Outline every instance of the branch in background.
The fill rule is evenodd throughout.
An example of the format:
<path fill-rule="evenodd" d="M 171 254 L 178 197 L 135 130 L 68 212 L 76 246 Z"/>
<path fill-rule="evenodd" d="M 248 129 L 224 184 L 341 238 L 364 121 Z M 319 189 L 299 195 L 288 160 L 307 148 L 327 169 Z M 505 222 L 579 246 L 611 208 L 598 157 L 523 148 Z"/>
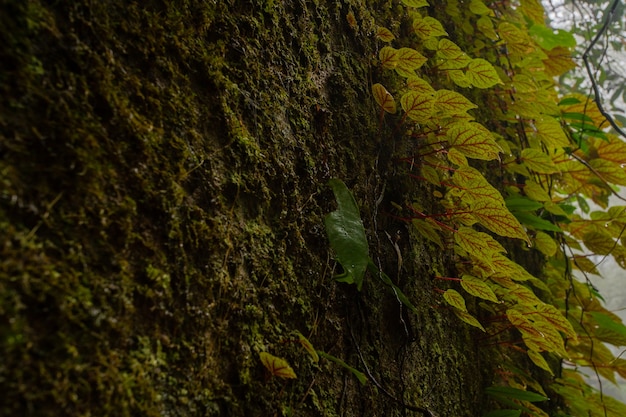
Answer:
<path fill-rule="evenodd" d="M 600 38 L 607 30 L 609 25 L 612 21 L 615 12 L 620 0 L 613 0 L 613 1 L 609 9 L 608 15 L 603 25 L 586 49 L 582 57 L 585 64 L 585 67 L 591 82 L 595 97 L 594 100 L 599 110 L 602 114 L 609 122 L 614 129 L 623 137 L 626 138 L 626 133 L 617 124 L 614 119 L 605 109 L 601 101 L 601 95 L 598 83 L 593 73 L 589 59 L 589 54 L 591 50 L 596 44 Z"/>

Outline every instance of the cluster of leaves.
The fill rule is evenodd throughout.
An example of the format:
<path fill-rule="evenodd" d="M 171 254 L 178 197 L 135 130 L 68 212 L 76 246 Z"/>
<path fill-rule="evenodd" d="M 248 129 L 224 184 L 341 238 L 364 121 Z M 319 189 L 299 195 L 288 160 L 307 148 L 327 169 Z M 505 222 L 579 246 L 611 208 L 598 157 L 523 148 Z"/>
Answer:
<path fill-rule="evenodd" d="M 402 158 L 412 176 L 435 185 L 441 199 L 442 213 L 427 213 L 413 201 L 406 204 L 407 219 L 419 233 L 444 249 L 449 239 L 458 258 L 458 277 L 444 279 L 457 281 L 466 293 L 479 299 L 479 305 L 491 316 L 487 328 L 467 309 L 463 294 L 451 287 L 442 296 L 462 320 L 498 338 L 522 335 L 520 343 L 510 340 L 501 346 L 525 351 L 534 364 L 555 377 L 552 389 L 564 397 L 573 415 L 626 415 L 626 406 L 595 393 L 574 370 L 554 369 L 555 358 L 576 368 L 588 365 L 613 382 L 616 374 L 626 375 L 626 360 L 615 358 L 603 344 L 626 345 L 626 328 L 617 317 L 603 308 L 591 285 L 572 279 L 573 269 L 583 274 L 599 274 L 591 260 L 595 255 L 613 256 L 619 265 L 626 268 L 626 206 L 608 207 L 615 186 L 626 185 L 626 143 L 606 130 L 607 122 L 595 103 L 583 95 L 558 97 L 553 79 L 576 66 L 570 57 L 572 38 L 561 31 L 555 32 L 544 25 L 544 10 L 537 0 L 523 0 L 516 8 L 507 3 L 472 0 L 467 4 L 452 0 L 448 2 L 444 13 L 466 39 L 463 48 L 449 38 L 442 22 L 427 14 L 426 0 L 403 0 L 412 21 L 412 47 L 394 48 L 395 34 L 380 26 L 376 34 L 383 44 L 378 57 L 381 68 L 396 72 L 403 87 L 391 92 L 379 82 L 371 87 L 381 115 L 401 113 L 397 120 L 407 137 L 419 140 L 419 153 Z M 501 240 L 516 238 L 548 258 L 539 279 L 509 257 Z M 503 383 L 522 391 L 531 387 L 545 395 L 542 387 L 528 376 L 510 372 L 503 374 Z M 520 409 L 528 415 L 543 416 L 548 415 L 531 402 L 517 399 Z M 490 120 L 481 120 L 475 96 L 489 109 Z M 500 174 L 487 176 L 479 165 L 490 164 Z M 589 199 L 602 209 L 589 214 Z M 514 363 L 504 365 L 508 370 L 516 368 Z"/>

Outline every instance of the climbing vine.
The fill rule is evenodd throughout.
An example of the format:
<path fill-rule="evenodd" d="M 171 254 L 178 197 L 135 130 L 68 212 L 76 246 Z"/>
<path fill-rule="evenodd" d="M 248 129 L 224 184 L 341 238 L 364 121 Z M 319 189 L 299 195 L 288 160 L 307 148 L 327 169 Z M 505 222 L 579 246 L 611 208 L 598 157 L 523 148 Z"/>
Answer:
<path fill-rule="evenodd" d="M 380 121 L 391 119 L 406 140 L 417 140 L 417 153 L 400 157 L 408 175 L 434 186 L 443 211 L 430 214 L 413 201 L 405 202 L 402 215 L 424 238 L 445 249 L 444 236 L 452 234 L 458 277 L 436 277 L 459 285 L 441 292 L 443 300 L 450 305 L 461 320 L 482 330 L 502 348 L 503 369 L 514 369 L 506 349 L 523 350 L 534 364 L 554 378 L 549 388 L 564 398 L 563 415 L 617 416 L 626 414 L 626 406 L 595 391 L 583 381 L 579 367 L 591 367 L 598 374 L 615 383 L 615 375 L 626 376 L 626 360 L 614 357 L 605 344 L 626 345 L 626 325 L 601 305 L 601 298 L 588 281 L 573 279 L 574 270 L 583 276 L 598 274 L 593 256 L 612 256 L 622 268 L 626 268 L 626 242 L 623 237 L 626 226 L 626 206 L 610 206 L 608 200 L 616 186 L 626 185 L 626 143 L 607 130 L 608 122 L 591 98 L 579 95 L 558 96 L 553 78 L 576 66 L 569 53 L 575 44 L 572 36 L 561 31 L 555 33 L 544 25 L 544 10 L 538 1 L 527 0 L 514 4 L 473 0 L 468 3 L 451 0 L 444 6 L 445 21 L 434 17 L 442 11 L 422 0 L 403 0 L 413 29 L 402 47 L 395 47 L 401 35 L 381 26 L 375 33 L 381 43 L 377 64 L 385 71 L 396 72 L 392 89 L 375 82 L 370 89 L 380 110 Z M 547 259 L 541 273 L 534 276 L 508 256 L 502 241 L 511 238 L 542 253 Z M 534 390 L 546 395 L 545 388 L 528 376 L 503 371 L 500 384 L 519 390 Z M 521 396 L 508 403 L 527 415 L 546 416 L 546 412 Z M 465 297 L 478 297 L 483 313 L 467 310 Z M 482 119 L 478 104 L 488 107 L 491 120 Z M 589 199 L 602 209 L 590 212 Z M 452 38 L 449 33 L 461 34 L 462 42 Z"/>

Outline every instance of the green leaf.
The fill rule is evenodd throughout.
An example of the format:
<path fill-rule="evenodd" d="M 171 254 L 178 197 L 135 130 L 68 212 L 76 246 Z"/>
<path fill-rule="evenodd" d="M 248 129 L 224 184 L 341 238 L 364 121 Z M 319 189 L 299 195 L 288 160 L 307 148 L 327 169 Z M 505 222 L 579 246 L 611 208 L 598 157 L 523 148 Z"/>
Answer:
<path fill-rule="evenodd" d="M 447 117 L 449 116 L 461 115 L 467 112 L 467 111 L 478 107 L 464 96 L 454 91 L 444 89 L 436 90 L 434 97 L 435 99 L 434 110 Z"/>
<path fill-rule="evenodd" d="M 532 392 L 510 387 L 498 386 L 491 386 L 493 387 L 488 387 L 485 391 L 487 394 L 497 398 L 503 398 L 514 399 L 522 401 L 535 402 L 540 402 L 549 400 L 549 398 L 539 394 Z"/>
<path fill-rule="evenodd" d="M 335 252 L 336 258 L 344 270 L 343 274 L 334 277 L 339 281 L 358 285 L 356 289 L 361 290 L 364 275 L 368 265 L 369 259 L 368 243 L 358 207 L 353 196 L 342 181 L 335 179 L 330 179 L 329 184 L 333 191 L 338 205 L 338 210 L 328 214 L 325 218 L 326 231 L 332 248 Z"/>
<path fill-rule="evenodd" d="M 505 199 L 505 202 L 508 209 L 513 212 L 518 211 L 534 211 L 543 207 L 543 204 L 525 197 L 519 196 L 512 196 Z"/>
<path fill-rule="evenodd" d="M 568 106 L 576 104 L 580 104 L 581 102 L 580 100 L 574 97 L 569 97 L 562 100 L 557 104 L 560 106 Z"/>
<path fill-rule="evenodd" d="M 517 219 L 521 223 L 526 226 L 539 230 L 559 232 L 563 230 L 553 223 L 547 220 L 541 218 L 535 215 L 525 212 L 519 212 L 512 213 Z"/>
<path fill-rule="evenodd" d="M 596 325 L 593 331 L 593 335 L 603 341 L 618 346 L 626 346 L 626 327 L 623 323 L 615 321 L 612 317 L 600 312 L 591 312 L 590 314 L 593 318 Z"/>
<path fill-rule="evenodd" d="M 391 287 L 392 291 L 396 297 L 399 301 L 413 312 L 413 313 L 418 314 L 418 311 L 405 294 L 401 290 L 398 286 L 396 286 L 390 278 L 383 272 L 378 269 L 378 268 L 370 258 L 368 265 L 368 267 L 371 273 L 377 275 L 387 286 Z"/>
<path fill-rule="evenodd" d="M 397 64 L 397 68 L 406 71 L 411 71 L 420 68 L 428 59 L 414 49 L 404 47 L 406 48 L 400 48 L 397 52 L 398 60 Z"/>
<path fill-rule="evenodd" d="M 521 159 L 526 166 L 537 173 L 542 174 L 550 174 L 557 173 L 558 169 L 549 156 L 541 150 L 533 148 L 527 148 L 522 150 L 521 155 Z"/>
<path fill-rule="evenodd" d="M 555 32 L 552 29 L 540 24 L 535 24 L 529 28 L 529 33 L 538 45 L 547 50 L 551 50 L 559 46 L 571 48 L 576 46 L 576 41 L 574 37 L 570 32 L 560 29 Z"/>
<path fill-rule="evenodd" d="M 472 208 L 471 213 L 484 227 L 501 236 L 521 239 L 525 241 L 530 245 L 531 243 L 524 229 L 516 217 L 505 207 L 495 206 L 479 200 Z"/>
<path fill-rule="evenodd" d="M 313 346 L 308 339 L 299 332 L 297 330 L 298 341 L 303 347 L 311 357 L 314 363 L 320 362 L 319 361 L 319 357 L 316 351 Z"/>
<path fill-rule="evenodd" d="M 455 309 L 453 310 L 456 316 L 466 323 L 470 325 L 478 328 L 484 332 L 486 332 L 486 331 L 479 321 L 473 316 L 467 312 L 461 310 Z"/>
<path fill-rule="evenodd" d="M 550 374 L 554 376 L 554 374 L 550 367 L 542 355 L 538 352 L 534 350 L 530 349 L 527 352 L 527 353 L 530 359 L 539 367 L 550 373 Z"/>
<path fill-rule="evenodd" d="M 342 360 L 334 356 L 318 350 L 317 353 L 320 357 L 327 359 L 343 367 L 351 372 L 359 381 L 363 385 L 365 385 L 367 381 L 367 376 L 363 373 L 352 367 Z"/>

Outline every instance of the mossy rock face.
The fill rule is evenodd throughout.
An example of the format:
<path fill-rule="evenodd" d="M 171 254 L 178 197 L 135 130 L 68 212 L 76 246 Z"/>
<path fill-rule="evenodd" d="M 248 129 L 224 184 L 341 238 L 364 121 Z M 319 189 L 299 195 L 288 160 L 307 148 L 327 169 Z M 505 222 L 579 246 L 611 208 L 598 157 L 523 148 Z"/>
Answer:
<path fill-rule="evenodd" d="M 3 235 L 0 265 L 1 415 L 222 415 L 226 416 L 261 415 L 417 415 L 402 404 L 427 407 L 442 415 L 475 416 L 481 411 L 482 388 L 489 376 L 472 331 L 438 304 L 431 277 L 436 273 L 444 275 L 451 255 L 410 236 L 405 225 L 388 215 L 394 202 L 417 199 L 434 204 L 424 191 L 392 169 L 392 156 L 404 150 L 389 137 L 393 127 L 380 126 L 370 87 L 377 44 L 372 36 L 373 11 L 389 8 L 350 0 L 339 2 L 139 2 L 1 2 L 0 83 L 0 229 Z M 333 281 L 334 267 L 323 226 L 323 216 L 334 209 L 333 195 L 326 185 L 330 177 L 343 179 L 360 204 L 374 259 L 414 301 L 421 314 L 407 313 L 384 285 L 368 274 L 362 293 Z M 313 345 L 377 379 L 363 386 L 346 370 L 327 360 L 314 365 L 297 341 L 296 330 L 307 336 Z M 288 382 L 266 374 L 258 355 L 263 350 L 288 360 L 299 377 Z M 395 241 L 403 256 L 399 270 Z"/>

